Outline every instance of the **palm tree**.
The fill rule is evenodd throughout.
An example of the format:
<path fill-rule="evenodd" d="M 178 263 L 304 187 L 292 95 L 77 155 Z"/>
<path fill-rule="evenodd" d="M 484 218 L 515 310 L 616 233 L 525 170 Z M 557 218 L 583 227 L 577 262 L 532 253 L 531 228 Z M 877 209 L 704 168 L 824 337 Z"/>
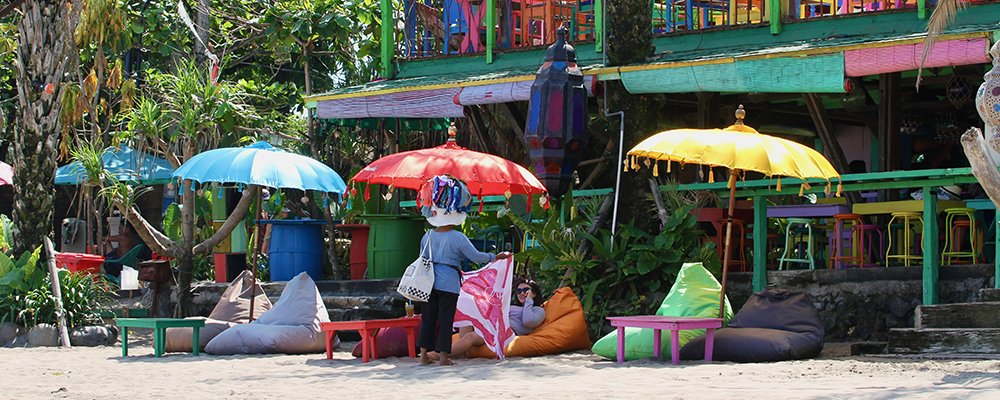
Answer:
<path fill-rule="evenodd" d="M 18 26 L 18 42 L 16 59 L 18 106 L 19 114 L 14 143 L 13 166 L 17 172 L 14 177 L 13 238 L 13 250 L 16 255 L 40 246 L 44 237 L 51 233 L 54 207 L 54 177 L 56 166 L 56 150 L 60 134 L 59 117 L 62 109 L 60 99 L 63 78 L 67 67 L 73 34 L 73 19 L 72 2 L 53 0 L 25 0 L 21 5 L 22 16 Z"/>

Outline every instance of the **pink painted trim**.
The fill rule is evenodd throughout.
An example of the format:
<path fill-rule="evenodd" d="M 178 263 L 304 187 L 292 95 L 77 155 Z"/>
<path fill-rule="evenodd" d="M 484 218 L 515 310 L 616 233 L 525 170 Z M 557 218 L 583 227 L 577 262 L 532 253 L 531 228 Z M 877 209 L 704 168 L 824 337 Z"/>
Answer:
<path fill-rule="evenodd" d="M 845 76 L 854 77 L 919 69 L 923 48 L 923 44 L 908 44 L 896 46 L 845 51 Z M 939 41 L 933 46 L 929 56 L 924 64 L 924 68 L 929 68 L 986 63 L 990 62 L 987 53 L 989 44 L 986 38 Z"/>

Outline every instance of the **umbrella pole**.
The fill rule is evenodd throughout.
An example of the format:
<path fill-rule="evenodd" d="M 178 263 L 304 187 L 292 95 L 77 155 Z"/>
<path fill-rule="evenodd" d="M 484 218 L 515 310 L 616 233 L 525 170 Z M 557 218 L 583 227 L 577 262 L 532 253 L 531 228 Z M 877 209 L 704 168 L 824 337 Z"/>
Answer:
<path fill-rule="evenodd" d="M 731 170 L 728 184 L 730 189 L 728 209 L 728 216 L 726 222 L 726 231 L 724 245 L 723 267 L 721 281 L 721 288 L 719 314 L 719 318 L 724 318 L 725 312 L 725 303 L 727 282 L 727 278 L 731 249 L 732 219 L 733 221 L 735 202 L 735 191 L 737 171 Z"/>
<path fill-rule="evenodd" d="M 254 319 L 254 306 L 256 294 L 255 291 L 257 281 L 256 280 L 256 273 L 259 247 L 261 242 L 260 234 L 261 202 L 260 194 L 259 192 L 255 195 L 257 196 L 256 203 L 254 230 L 254 244 L 251 257 L 251 263 L 248 267 L 251 271 L 252 280 L 251 281 L 251 286 L 249 312 L 249 320 L 251 323 Z"/>

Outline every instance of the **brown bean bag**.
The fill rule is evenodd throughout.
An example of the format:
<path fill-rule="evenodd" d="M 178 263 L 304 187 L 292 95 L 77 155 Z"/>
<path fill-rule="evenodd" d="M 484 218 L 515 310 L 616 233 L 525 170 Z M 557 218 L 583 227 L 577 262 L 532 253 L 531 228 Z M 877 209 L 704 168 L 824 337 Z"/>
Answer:
<path fill-rule="evenodd" d="M 205 326 L 199 330 L 200 349 L 204 348 L 209 341 L 230 327 L 248 322 L 249 316 L 252 277 L 248 271 L 244 271 L 228 286 L 207 319 Z M 167 328 L 166 333 L 166 352 L 192 352 L 192 328 Z M 258 317 L 271 308 L 272 304 L 258 283 L 255 289 L 254 316 Z"/>
<path fill-rule="evenodd" d="M 515 337 L 508 345 L 505 350 L 505 356 L 510 357 L 527 357 L 554 354 L 584 349 L 589 349 L 591 345 L 581 302 L 569 287 L 563 287 L 555 292 L 542 306 L 545 310 L 546 316 L 545 321 L 537 328 L 528 335 Z M 484 345 L 471 348 L 465 356 L 472 358 L 496 358 L 496 354 Z M 457 334 L 452 339 L 457 342 Z"/>

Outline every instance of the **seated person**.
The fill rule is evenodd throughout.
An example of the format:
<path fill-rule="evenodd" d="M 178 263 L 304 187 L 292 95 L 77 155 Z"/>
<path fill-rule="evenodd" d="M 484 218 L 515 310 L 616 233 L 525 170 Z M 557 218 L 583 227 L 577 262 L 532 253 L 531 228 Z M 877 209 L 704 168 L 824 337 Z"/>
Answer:
<path fill-rule="evenodd" d="M 545 310 L 539 305 L 544 303 L 539 285 L 533 281 L 516 278 L 514 284 L 515 304 L 511 305 L 509 312 L 510 323 L 515 335 L 522 336 L 529 334 L 545 321 Z M 482 337 L 475 333 L 472 327 L 462 327 L 459 331 L 460 339 L 453 346 L 451 357 L 462 356 L 471 348 L 485 343 Z"/>
<path fill-rule="evenodd" d="M 123 224 L 119 234 L 108 236 L 104 238 L 104 246 L 105 252 L 104 256 L 106 260 L 118 260 L 125 256 L 137 246 L 142 246 L 143 248 L 137 256 L 136 260 L 148 260 L 151 256 L 151 252 L 131 226 L 128 224 Z M 121 263 L 106 261 L 103 266 L 106 274 L 115 278 L 119 278 L 123 267 Z M 117 248 L 112 248 L 111 242 L 118 242 Z M 132 268 L 136 265 L 130 265 Z"/>

